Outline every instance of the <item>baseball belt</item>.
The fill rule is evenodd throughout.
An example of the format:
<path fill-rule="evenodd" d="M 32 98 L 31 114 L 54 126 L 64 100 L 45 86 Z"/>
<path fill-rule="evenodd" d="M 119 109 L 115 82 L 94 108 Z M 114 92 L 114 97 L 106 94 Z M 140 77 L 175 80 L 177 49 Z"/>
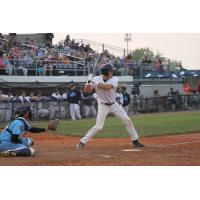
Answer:
<path fill-rule="evenodd" d="M 106 103 L 102 102 L 100 103 L 107 106 L 112 106 L 115 102 L 110 103 Z"/>

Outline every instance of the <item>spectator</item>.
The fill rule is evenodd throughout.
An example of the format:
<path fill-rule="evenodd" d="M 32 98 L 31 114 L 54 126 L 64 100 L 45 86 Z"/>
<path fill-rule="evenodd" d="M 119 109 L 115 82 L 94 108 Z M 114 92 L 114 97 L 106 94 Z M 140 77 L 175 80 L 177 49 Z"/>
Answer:
<path fill-rule="evenodd" d="M 162 60 L 160 59 L 158 59 L 156 64 L 156 68 L 157 72 L 162 73 L 164 72 L 163 67 Z"/>
<path fill-rule="evenodd" d="M 197 93 L 200 94 L 200 83 L 197 88 Z"/>
<path fill-rule="evenodd" d="M 0 58 L 0 75 L 5 75 L 6 72 L 5 67 L 5 66 L 4 62 L 2 58 Z"/>
<path fill-rule="evenodd" d="M 151 64 L 151 59 L 148 59 L 147 55 L 146 57 L 145 55 L 144 60 L 143 58 L 141 63 L 144 64 Z"/>
<path fill-rule="evenodd" d="M 139 111 L 138 110 L 140 103 L 140 96 L 136 94 L 135 93 L 132 97 L 133 107 L 133 114 L 135 114 Z"/>
<path fill-rule="evenodd" d="M 192 92 L 191 99 L 191 107 L 192 109 L 197 110 L 199 107 L 200 100 L 199 96 L 195 90 L 190 91 Z"/>
<path fill-rule="evenodd" d="M 180 93 L 179 89 L 176 89 L 175 94 L 176 107 L 179 111 L 182 107 L 182 97 Z"/>
<path fill-rule="evenodd" d="M 175 111 L 176 107 L 176 98 L 175 97 L 176 93 L 173 88 L 170 88 L 170 90 L 168 94 L 168 104 L 169 108 L 173 111 Z"/>
<path fill-rule="evenodd" d="M 5 67 L 5 70 L 6 74 L 11 75 L 13 74 L 13 67 L 8 59 L 9 58 L 5 55 L 7 54 L 4 54 L 2 59 Z"/>
<path fill-rule="evenodd" d="M 156 89 L 153 93 L 153 97 L 152 95 L 153 101 L 152 99 L 153 103 L 152 101 L 153 105 L 153 111 L 158 112 L 160 111 L 161 101 L 159 93 L 158 89 L 157 91 Z"/>
<path fill-rule="evenodd" d="M 131 93 L 133 95 L 140 95 L 140 88 L 139 88 L 141 84 L 141 82 L 137 82 L 139 83 L 134 83 Z"/>
<path fill-rule="evenodd" d="M 184 86 L 184 92 L 185 94 L 189 94 L 191 91 L 190 84 L 189 83 L 185 83 Z"/>
<path fill-rule="evenodd" d="M 146 56 L 145 57 L 142 61 L 141 64 L 142 62 L 142 67 L 141 65 L 142 69 L 142 72 L 146 73 L 153 70 L 152 69 L 151 63 L 152 63 L 151 59 L 147 59 L 149 58 Z"/>
<path fill-rule="evenodd" d="M 68 46 L 70 45 L 70 35 L 67 35 L 64 42 L 65 45 Z"/>
<path fill-rule="evenodd" d="M 38 63 L 37 70 L 37 75 L 39 76 L 43 76 L 45 74 L 44 65 L 43 61 L 39 61 Z"/>

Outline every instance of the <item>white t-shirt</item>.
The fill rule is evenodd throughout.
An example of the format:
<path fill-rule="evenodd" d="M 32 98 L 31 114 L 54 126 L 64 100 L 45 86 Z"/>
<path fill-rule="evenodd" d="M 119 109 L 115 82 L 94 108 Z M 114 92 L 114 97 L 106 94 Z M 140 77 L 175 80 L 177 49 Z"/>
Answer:
<path fill-rule="evenodd" d="M 25 96 L 19 96 L 19 98 L 20 102 L 24 104 L 25 102 L 29 102 L 30 104 L 30 97 L 28 96 L 23 97 Z"/>
<path fill-rule="evenodd" d="M 115 76 L 114 76 L 106 81 L 104 83 L 102 76 L 97 76 L 93 78 L 93 82 L 95 82 L 96 83 L 95 86 L 96 95 L 98 96 L 98 102 L 107 103 L 111 103 L 115 102 L 116 96 L 116 91 L 118 84 L 118 78 Z M 113 88 L 112 88 L 108 90 L 104 90 L 98 87 L 97 88 L 97 83 L 101 83 L 109 84 L 113 85 Z"/>

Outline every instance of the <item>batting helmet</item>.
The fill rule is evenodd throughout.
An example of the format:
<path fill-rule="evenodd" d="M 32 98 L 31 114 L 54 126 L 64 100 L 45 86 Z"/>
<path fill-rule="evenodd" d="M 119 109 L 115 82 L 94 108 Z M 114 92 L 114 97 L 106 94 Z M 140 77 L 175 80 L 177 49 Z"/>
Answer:
<path fill-rule="evenodd" d="M 101 74 L 106 75 L 108 75 L 109 72 L 113 72 L 114 71 L 113 66 L 112 64 L 106 64 L 102 66 L 101 70 Z"/>

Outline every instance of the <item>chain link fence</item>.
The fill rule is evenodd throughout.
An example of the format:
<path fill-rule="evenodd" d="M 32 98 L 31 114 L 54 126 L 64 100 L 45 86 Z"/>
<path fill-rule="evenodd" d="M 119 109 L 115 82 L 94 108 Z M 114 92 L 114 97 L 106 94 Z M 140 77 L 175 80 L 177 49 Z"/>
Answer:
<path fill-rule="evenodd" d="M 128 110 L 128 114 L 145 113 L 161 112 L 176 111 L 193 110 L 191 111 L 200 110 L 200 94 L 190 94 L 186 95 L 177 95 L 165 96 L 153 98 L 144 98 L 141 96 L 133 95 L 131 98 L 131 102 Z M 70 119 L 71 117 L 70 115 L 69 102 L 63 100 L 57 101 L 46 100 L 39 102 L 32 102 L 32 112 L 33 110 L 32 119 L 33 121 L 46 120 L 57 118 L 60 119 Z M 13 102 L 0 102 L 0 122 L 5 122 L 10 121 L 13 117 L 16 110 L 18 106 L 22 105 L 21 103 L 12 101 Z M 83 117 L 85 116 L 84 109 L 84 105 L 82 101 L 80 103 L 80 108 L 81 116 Z M 93 106 L 97 109 L 97 104 Z"/>

